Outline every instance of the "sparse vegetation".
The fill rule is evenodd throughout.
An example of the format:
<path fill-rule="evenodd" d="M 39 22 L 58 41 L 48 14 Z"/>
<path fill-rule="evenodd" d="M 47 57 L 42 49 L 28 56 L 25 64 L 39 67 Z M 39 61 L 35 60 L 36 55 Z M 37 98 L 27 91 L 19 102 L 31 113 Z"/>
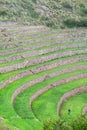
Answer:
<path fill-rule="evenodd" d="M 59 28 L 74 27 L 87 27 L 86 21 L 87 11 L 87 1 L 85 0 L 79 0 L 73 1 L 67 0 L 63 1 L 65 0 L 58 1 L 54 0 L 41 1 L 43 0 L 30 0 L 32 1 L 27 0 L 17 1 L 18 0 L 13 1 L 9 0 L 3 0 L 5 1 L 0 0 L 0 20 L 5 21 L 15 21 L 21 23 L 32 25 L 45 25 L 49 27 L 55 28 Z M 68 24 L 68 23 L 70 23 L 70 27 Z M 10 7 L 10 11 L 9 9 Z M 65 22 L 66 24 L 64 24 Z"/>

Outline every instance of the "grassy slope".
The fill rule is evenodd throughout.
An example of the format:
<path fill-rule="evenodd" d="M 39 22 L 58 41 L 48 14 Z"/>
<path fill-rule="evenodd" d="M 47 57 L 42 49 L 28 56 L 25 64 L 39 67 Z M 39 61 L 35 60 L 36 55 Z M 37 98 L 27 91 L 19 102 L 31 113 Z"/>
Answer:
<path fill-rule="evenodd" d="M 66 0 L 57 1 L 53 0 L 30 0 L 32 1 L 26 0 L 14 0 L 16 1 L 10 0 L 0 0 L 0 20 L 8 21 L 8 20 L 20 22 L 22 21 L 22 23 L 37 24 L 44 24 L 48 26 L 59 27 L 63 28 L 68 25 L 67 19 L 69 22 L 69 24 L 78 26 L 77 25 L 78 21 L 81 21 L 80 25 L 81 27 L 81 23 L 84 23 L 84 26 L 87 26 L 86 21 L 87 23 L 86 15 L 87 17 L 87 1 L 85 0 L 78 0 L 74 1 Z M 73 23 L 73 19 L 75 21 L 76 23 Z M 10 11 L 9 9 L 10 7 Z M 71 20 L 72 18 L 72 22 Z"/>
<path fill-rule="evenodd" d="M 54 80 L 59 80 L 59 77 L 60 77 L 61 80 L 64 75 L 60 75 L 60 76 L 57 76 L 53 78 L 49 79 L 48 80 L 37 84 L 32 86 L 32 87 L 26 90 L 18 96 L 15 102 L 14 106 L 18 114 L 23 117 L 26 117 L 26 114 L 28 118 L 30 114 L 31 113 L 27 110 L 29 109 L 29 104 L 28 106 L 29 102 L 29 98 L 37 91 L 47 85 L 50 84 L 50 83 L 56 81 Z M 46 71 L 46 73 L 53 72 L 51 71 L 55 72 L 59 70 L 61 70 L 65 68 L 69 68 L 69 67 L 81 64 L 83 64 L 83 62 L 79 62 L 79 63 L 70 64 L 63 66 L 59 67 L 58 69 L 58 67 L 49 71 Z M 24 113 L 24 112 L 26 108 L 26 113 Z M 19 106 L 24 106 L 22 108 Z M 67 75 L 69 74 L 65 74 L 65 76 Z M 39 106 L 37 102 L 38 108 Z M 37 107 L 33 107 L 36 108 L 37 110 Z M 21 101 L 25 100 L 24 101 L 24 102 Z M 33 90 L 32 88 L 33 86 Z M 44 106 L 43 104 L 42 106 Z M 85 65 L 85 62 L 84 63 Z M 45 98 L 44 99 L 45 101 Z M 46 117 L 46 114 L 45 115 Z"/>
<path fill-rule="evenodd" d="M 45 119 L 44 120 L 46 119 L 44 118 L 52 118 L 53 116 L 56 117 L 57 115 L 56 110 L 57 112 L 57 104 L 60 98 L 65 92 L 70 91 L 70 90 L 80 86 L 80 85 L 85 86 L 83 85 L 87 85 L 87 78 L 83 78 L 85 79 L 82 79 L 70 82 L 71 83 L 67 83 L 63 85 L 57 86 L 58 87 L 51 89 L 53 90 L 50 90 L 39 97 L 38 98 L 35 102 L 34 100 L 33 106 L 33 110 L 36 116 L 41 120 Z M 83 73 L 86 71 L 81 70 L 81 71 L 70 73 L 69 72 L 68 76 L 72 76 L 71 75 L 79 73 L 83 71 Z M 64 78 L 64 76 L 67 77 L 67 74 L 64 75 L 59 76 L 60 79 L 61 77 Z M 67 114 L 65 118 L 67 119 Z M 76 114 L 75 116 L 77 116 Z M 63 118 L 64 120 L 64 117 Z"/>
<path fill-rule="evenodd" d="M 1 120 L 0 118 L 0 130 L 9 130 L 7 129 L 14 130 L 19 130 L 11 124 L 8 120 L 2 118 Z"/>
<path fill-rule="evenodd" d="M 86 98 L 87 100 L 87 92 L 85 92 L 81 94 L 78 94 L 68 99 L 67 102 L 64 102 L 61 110 L 62 118 L 72 118 L 73 116 L 73 118 L 77 116 L 81 113 L 82 113 L 82 110 L 85 105 L 87 102 Z M 72 109 L 71 110 L 71 113 L 69 117 L 67 113 L 68 108 Z M 73 104 L 74 104 L 74 105 L 73 106 Z"/>

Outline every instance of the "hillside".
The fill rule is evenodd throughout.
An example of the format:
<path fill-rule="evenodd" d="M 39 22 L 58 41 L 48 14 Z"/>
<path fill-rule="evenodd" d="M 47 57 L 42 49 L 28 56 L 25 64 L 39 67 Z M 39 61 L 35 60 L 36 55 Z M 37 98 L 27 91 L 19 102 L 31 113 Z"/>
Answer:
<path fill-rule="evenodd" d="M 87 130 L 87 27 L 87 0 L 0 0 L 0 130 Z"/>
<path fill-rule="evenodd" d="M 50 27 L 59 27 L 63 28 L 67 27 L 80 26 L 80 27 L 85 26 L 86 28 L 87 24 L 87 0 L 14 0 L 0 0 L 0 21 L 16 21 L 20 23 L 20 22 L 26 24 L 38 25 L 42 24 L 46 25 Z"/>
<path fill-rule="evenodd" d="M 43 26 L 33 26 L 21 25 L 16 23 L 9 24 L 5 23 L 0 26 L 0 120 L 1 118 L 0 125 L 0 130 L 42 130 L 86 130 L 87 126 L 87 117 L 78 118 L 80 115 L 87 114 L 87 29 L 82 28 L 66 29 L 63 30 L 59 29 L 54 30 Z M 70 115 L 66 112 L 69 108 L 71 111 Z M 60 121 L 54 122 L 59 119 Z"/>

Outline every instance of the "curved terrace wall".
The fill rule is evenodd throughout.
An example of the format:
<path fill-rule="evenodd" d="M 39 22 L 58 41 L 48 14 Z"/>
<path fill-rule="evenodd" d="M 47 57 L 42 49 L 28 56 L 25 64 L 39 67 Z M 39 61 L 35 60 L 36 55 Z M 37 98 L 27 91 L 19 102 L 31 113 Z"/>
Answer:
<path fill-rule="evenodd" d="M 84 87 L 80 87 L 72 90 L 64 94 L 60 99 L 58 103 L 57 110 L 57 114 L 61 115 L 59 114 L 61 114 L 60 111 L 61 113 L 61 108 L 64 101 L 65 101 L 69 98 L 79 93 L 83 93 L 83 92 L 87 91 L 87 86 L 82 86 Z"/>

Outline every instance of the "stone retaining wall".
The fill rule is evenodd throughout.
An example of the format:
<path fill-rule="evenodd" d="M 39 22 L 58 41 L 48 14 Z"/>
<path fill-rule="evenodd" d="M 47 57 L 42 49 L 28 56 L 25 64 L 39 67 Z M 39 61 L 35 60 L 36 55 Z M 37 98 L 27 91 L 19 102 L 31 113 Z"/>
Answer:
<path fill-rule="evenodd" d="M 69 44 L 67 46 L 67 43 L 65 48 L 64 42 L 61 46 L 57 44 L 61 44 L 61 41 L 60 43 L 57 39 L 56 41 L 48 42 L 43 43 L 45 44 L 37 44 L 37 46 L 30 46 L 32 45 L 28 46 L 23 46 L 21 44 L 19 49 L 17 44 L 14 44 L 15 48 L 14 46 L 14 49 L 9 50 L 11 51 L 7 50 L 6 49 L 8 45 L 5 45 L 5 46 L 4 50 L 0 52 L 0 55 L 3 56 L 15 53 L 23 52 L 27 50 L 32 50 L 39 49 L 46 46 L 55 45 L 61 49 L 62 49 L 66 48 L 70 45 L 72 46 L 77 45 L 77 43 L 75 44 L 71 43 L 73 44 Z M 82 40 L 83 44 L 82 43 L 80 44 L 79 42 L 78 45 L 79 46 L 82 44 L 84 47 L 84 44 L 87 45 L 85 44 L 87 43 L 83 43 L 86 41 L 83 42 Z M 23 42 L 24 45 L 25 45 L 26 42 Z M 20 44 L 20 43 L 19 42 L 19 44 Z M 62 48 L 62 47 L 63 47 L 64 48 Z"/>
<path fill-rule="evenodd" d="M 42 35 L 43 38 L 43 41 L 44 40 L 48 39 L 50 37 L 51 38 L 55 38 L 56 37 L 60 39 L 61 38 L 69 38 L 67 37 L 72 38 L 87 37 L 87 33 L 86 32 L 82 33 L 83 32 L 72 34 L 74 33 L 68 33 L 58 34 L 58 32 L 54 31 L 53 32 L 46 29 L 47 30 L 41 30 L 43 31 L 39 32 L 41 34 L 38 34 L 38 31 L 36 35 L 32 34 L 32 33 L 36 33 L 31 31 L 33 30 L 29 30 L 23 31 L 21 35 L 18 35 L 16 34 L 14 36 L 12 33 L 10 34 L 6 32 L 8 31 L 1 31 L 1 32 L 0 36 L 4 36 L 6 37 L 2 37 L 0 40 L 0 42 L 10 41 L 9 40 L 10 37 L 13 38 L 13 42 L 16 40 L 20 40 L 21 38 L 24 39 L 33 38 L 37 39 L 38 37 L 38 39 L 42 39 L 42 38 L 40 38 Z M 16 36 L 15 38 L 17 39 L 14 39 L 14 37 L 16 35 Z M 55 37 L 54 35 L 55 33 Z M 25 35 L 22 35 L 23 34 Z"/>
<path fill-rule="evenodd" d="M 28 44 L 29 45 L 33 44 L 34 42 L 34 44 L 40 42 L 44 42 L 44 43 L 49 41 L 52 42 L 49 40 L 54 40 L 53 44 L 56 40 L 58 44 L 59 43 L 72 42 L 78 42 L 82 41 L 87 40 L 87 37 L 77 37 L 79 38 L 75 37 L 77 38 L 67 36 L 67 37 L 62 38 L 62 35 L 59 40 L 59 36 L 50 36 L 45 38 L 41 38 L 30 40 L 31 39 L 26 39 L 22 42 L 17 42 L 13 44 L 14 43 L 0 44 L 0 49 L 14 48 L 15 46 L 19 47 L 22 46 L 22 47 Z M 4 40 L 4 42 L 5 42 L 5 41 Z"/>
<path fill-rule="evenodd" d="M 81 44 L 83 43 L 79 44 L 71 44 L 70 46 L 70 44 L 62 46 L 55 46 L 55 47 L 42 50 L 34 50 L 29 52 L 23 53 L 25 54 L 20 54 L 13 56 L 9 56 L 4 58 L 0 58 L 0 63 L 10 62 L 11 61 L 18 60 L 23 58 L 27 58 L 32 56 L 36 56 L 44 54 L 51 52 L 57 51 L 68 48 L 76 48 L 76 46 L 79 50 L 80 47 L 87 47 L 87 44 L 85 43 Z M 28 50 L 28 47 L 27 48 Z M 13 49 L 13 51 L 14 51 L 14 50 Z"/>
<path fill-rule="evenodd" d="M 86 59 L 84 58 L 81 59 L 79 58 L 74 59 L 76 58 L 73 59 L 72 57 L 71 59 L 69 59 L 65 61 L 66 60 L 61 60 L 53 63 L 38 67 L 34 68 L 30 70 L 25 71 L 17 74 L 11 77 L 2 83 L 0 85 L 0 89 L 1 89 L 8 85 L 8 84 L 13 82 L 17 80 L 26 76 L 28 76 L 34 74 L 40 73 L 40 72 L 55 68 L 56 67 L 67 64 L 71 63 L 80 62 L 78 61 L 83 61 Z M 79 67 L 83 68 L 81 67 L 85 68 L 87 65 L 78 65 L 80 66 Z M 58 72 L 54 73 L 56 72 L 53 73 L 50 75 L 54 75 Z M 76 67 L 78 67 L 77 65 L 75 68 L 79 69 Z M 72 66 L 72 69 L 70 68 L 72 71 L 73 67 Z M 49 78 L 49 75 L 48 76 Z"/>
<path fill-rule="evenodd" d="M 68 56 L 76 55 L 77 53 L 77 55 L 80 54 L 86 54 L 87 53 L 87 49 L 83 50 L 77 50 L 65 52 L 58 52 L 60 53 L 51 54 L 47 56 L 38 57 L 35 59 L 36 58 L 32 59 L 28 60 L 30 61 L 27 60 L 23 62 L 14 64 L 7 66 L 0 67 L 0 73 L 4 73 L 19 69 L 23 68 L 37 64 L 43 63 L 47 61 L 53 60 L 54 59 L 63 57 Z"/>
<path fill-rule="evenodd" d="M 61 74 L 68 73 L 76 70 L 83 69 L 83 68 L 86 69 L 87 67 L 87 66 L 81 66 L 83 65 L 75 67 L 74 67 L 63 70 L 62 70 L 48 74 L 49 75 L 45 75 L 36 79 L 33 80 L 25 84 L 16 90 L 12 96 L 12 103 L 13 103 L 15 99 L 21 92 L 30 87 L 38 83 L 43 82 L 43 81 L 48 79 L 51 78 L 52 78 Z M 77 75 L 71 76 L 73 77 L 66 78 L 52 84 L 45 87 L 38 91 L 40 92 L 41 90 L 41 94 L 46 91 L 52 88 L 65 83 L 72 81 L 72 80 L 81 78 L 87 76 L 87 73 L 79 75 Z M 36 93 L 34 96 L 37 95 Z M 45 78 L 48 77 L 47 79 Z"/>
<path fill-rule="evenodd" d="M 31 96 L 31 98 L 30 98 L 30 105 L 32 107 L 32 104 L 42 94 L 55 87 L 60 86 L 60 85 L 73 81 L 73 80 L 77 80 L 81 78 L 87 77 L 87 73 L 76 75 L 61 80 L 51 84 L 43 88 L 36 92 L 33 96 Z M 59 109 L 58 109 L 58 114 L 60 110 L 60 108 L 58 107 Z M 87 87 L 86 90 L 87 90 Z M 84 88 L 85 89 L 85 88 Z M 85 90 L 84 90 L 85 91 Z M 15 99 L 15 98 L 14 99 Z M 61 104 L 60 104 L 61 105 Z M 59 106 L 59 105 L 58 105 Z"/>

